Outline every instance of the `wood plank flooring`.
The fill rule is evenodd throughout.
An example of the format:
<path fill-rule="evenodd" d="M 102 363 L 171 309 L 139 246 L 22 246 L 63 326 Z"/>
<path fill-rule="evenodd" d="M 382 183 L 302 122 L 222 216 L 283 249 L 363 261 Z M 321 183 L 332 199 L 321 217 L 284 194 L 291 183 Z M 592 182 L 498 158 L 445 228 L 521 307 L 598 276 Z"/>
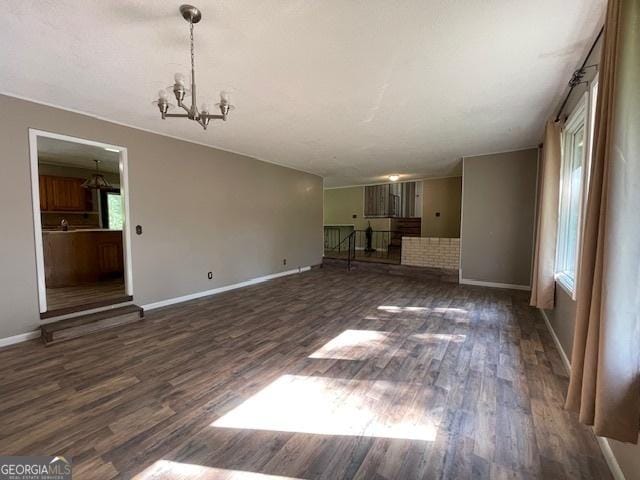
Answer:
<path fill-rule="evenodd" d="M 545 326 L 523 292 L 488 289 L 327 267 L 148 313 L 142 322 L 45 348 L 37 340 L 0 350 L 0 453 L 5 454 L 62 454 L 73 459 L 75 479 L 141 478 L 328 479 L 485 479 L 611 479 L 593 433 L 562 408 L 568 378 Z"/>
<path fill-rule="evenodd" d="M 48 310 L 56 310 L 79 305 L 83 305 L 102 300 L 121 297 L 125 296 L 125 285 L 122 279 L 97 282 L 91 284 L 79 285 L 70 287 L 46 288 L 47 306 Z"/>

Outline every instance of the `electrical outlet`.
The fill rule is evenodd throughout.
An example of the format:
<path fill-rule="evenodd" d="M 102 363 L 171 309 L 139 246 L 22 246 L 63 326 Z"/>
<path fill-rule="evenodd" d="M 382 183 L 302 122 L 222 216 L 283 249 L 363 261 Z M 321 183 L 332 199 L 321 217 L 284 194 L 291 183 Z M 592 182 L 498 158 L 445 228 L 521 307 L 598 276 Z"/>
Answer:
<path fill-rule="evenodd" d="M 209 280 L 213 279 L 213 274 L 212 272 L 208 272 L 207 276 Z"/>
<path fill-rule="evenodd" d="M 283 265 L 285 265 L 286 267 L 287 262 L 286 258 L 284 259 L 283 260 Z"/>

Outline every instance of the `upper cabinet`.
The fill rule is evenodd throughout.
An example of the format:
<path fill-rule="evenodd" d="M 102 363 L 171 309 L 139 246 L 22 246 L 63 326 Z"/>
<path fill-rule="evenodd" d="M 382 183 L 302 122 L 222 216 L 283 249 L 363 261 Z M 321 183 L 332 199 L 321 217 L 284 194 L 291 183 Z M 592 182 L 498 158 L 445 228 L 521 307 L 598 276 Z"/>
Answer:
<path fill-rule="evenodd" d="M 93 208 L 91 195 L 91 191 L 82 187 L 83 178 L 48 176 L 42 174 L 39 178 L 40 206 L 42 211 L 77 212 L 91 211 Z"/>
<path fill-rule="evenodd" d="M 39 178 L 39 187 L 40 209 L 42 211 L 48 211 L 47 194 L 46 181 L 47 177 L 40 175 Z"/>

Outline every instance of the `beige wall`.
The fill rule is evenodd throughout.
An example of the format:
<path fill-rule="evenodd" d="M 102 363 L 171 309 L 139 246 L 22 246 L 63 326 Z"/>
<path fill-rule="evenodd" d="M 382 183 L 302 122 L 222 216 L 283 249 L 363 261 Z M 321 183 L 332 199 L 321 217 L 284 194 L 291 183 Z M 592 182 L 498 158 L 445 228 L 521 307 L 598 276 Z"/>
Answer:
<path fill-rule="evenodd" d="M 546 315 L 568 359 L 570 360 L 571 356 L 575 322 L 576 303 L 571 297 L 563 288 L 556 284 L 555 291 L 555 308 L 552 310 L 545 310 Z"/>
<path fill-rule="evenodd" d="M 460 232 L 462 185 L 462 177 L 453 177 L 452 178 L 428 179 L 422 182 L 422 210 L 421 237 L 459 238 Z M 440 216 L 435 216 L 438 211 Z"/>
<path fill-rule="evenodd" d="M 374 230 L 386 231 L 390 230 L 390 219 L 386 218 L 364 218 L 364 186 L 358 186 L 356 187 L 334 188 L 324 190 L 324 225 L 353 225 L 356 230 L 362 230 L 366 229 L 369 223 Z M 355 220 L 352 215 L 356 215 Z"/>
<path fill-rule="evenodd" d="M 461 259 L 462 279 L 523 286 L 530 285 L 538 152 L 535 148 L 519 151 L 465 158 L 463 162 L 463 190 Z"/>
<path fill-rule="evenodd" d="M 254 159 L 121 126 L 81 115 L 0 95 L 0 142 L 2 149 L 0 168 L 3 186 L 0 190 L 0 224 L 3 228 L 0 244 L 0 338 L 31 331 L 39 326 L 31 194 L 28 131 L 29 127 L 122 146 L 128 148 L 131 225 L 143 225 L 143 234 L 132 238 L 134 300 L 141 305 L 202 291 L 285 270 L 320 263 L 322 254 L 322 178 L 260 161 Z M 214 271 L 214 280 L 207 280 L 207 271 Z"/>

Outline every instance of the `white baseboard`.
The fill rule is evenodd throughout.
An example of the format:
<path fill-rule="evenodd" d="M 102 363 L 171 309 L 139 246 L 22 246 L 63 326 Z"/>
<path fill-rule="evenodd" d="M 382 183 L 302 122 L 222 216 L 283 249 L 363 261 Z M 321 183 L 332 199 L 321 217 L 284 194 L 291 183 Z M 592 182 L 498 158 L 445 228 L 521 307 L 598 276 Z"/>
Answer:
<path fill-rule="evenodd" d="M 511 284 L 491 282 L 460 278 L 459 283 L 462 284 L 478 286 L 482 286 L 494 288 L 511 289 L 529 291 L 531 290 L 531 287 L 526 285 Z"/>
<path fill-rule="evenodd" d="M 286 271 L 255 278 L 242 282 L 221 287 L 214 289 L 156 302 L 141 306 L 146 310 L 150 310 L 191 300 L 220 293 L 231 290 L 260 283 L 280 277 L 305 272 L 310 270 L 311 266 L 306 266 Z M 0 348 L 40 337 L 40 330 L 34 331 L 0 339 Z M 58 321 L 63 317 L 57 317 L 49 321 Z M 81 313 L 86 315 L 86 311 Z M 103 309 L 96 309 L 100 311 Z M 118 307 L 123 305 L 117 305 Z M 41 323 L 47 323 L 46 321 Z"/>
<path fill-rule="evenodd" d="M 40 330 L 29 332 L 9 337 L 0 338 L 0 348 L 3 347 L 8 346 L 30 340 L 36 338 L 40 337 Z"/>
<path fill-rule="evenodd" d="M 548 318 L 544 309 L 538 309 L 540 312 L 544 320 L 548 330 L 560 355 L 567 372 L 569 375 L 571 371 L 571 367 L 569 359 L 566 354 Z"/>
<path fill-rule="evenodd" d="M 625 480 L 625 477 L 611 448 L 608 439 L 596 435 L 596 438 L 606 462 L 615 480 Z M 570 362 L 544 310 L 542 309 L 537 309 L 540 311 L 543 318 L 568 373 L 572 372 Z"/>
<path fill-rule="evenodd" d="M 270 280 L 281 277 L 308 271 L 312 268 L 309 266 L 305 266 L 294 269 L 250 279 L 239 283 L 228 285 L 205 291 L 198 292 L 178 297 L 151 303 L 146 305 L 142 305 L 143 310 L 151 310 L 180 303 L 208 296 L 214 295 L 231 290 L 261 283 Z"/>
<path fill-rule="evenodd" d="M 599 445 L 612 474 L 615 480 L 626 480 L 624 474 L 621 469 L 615 456 L 610 446 L 608 439 L 602 437 L 596 436 L 597 441 Z"/>

